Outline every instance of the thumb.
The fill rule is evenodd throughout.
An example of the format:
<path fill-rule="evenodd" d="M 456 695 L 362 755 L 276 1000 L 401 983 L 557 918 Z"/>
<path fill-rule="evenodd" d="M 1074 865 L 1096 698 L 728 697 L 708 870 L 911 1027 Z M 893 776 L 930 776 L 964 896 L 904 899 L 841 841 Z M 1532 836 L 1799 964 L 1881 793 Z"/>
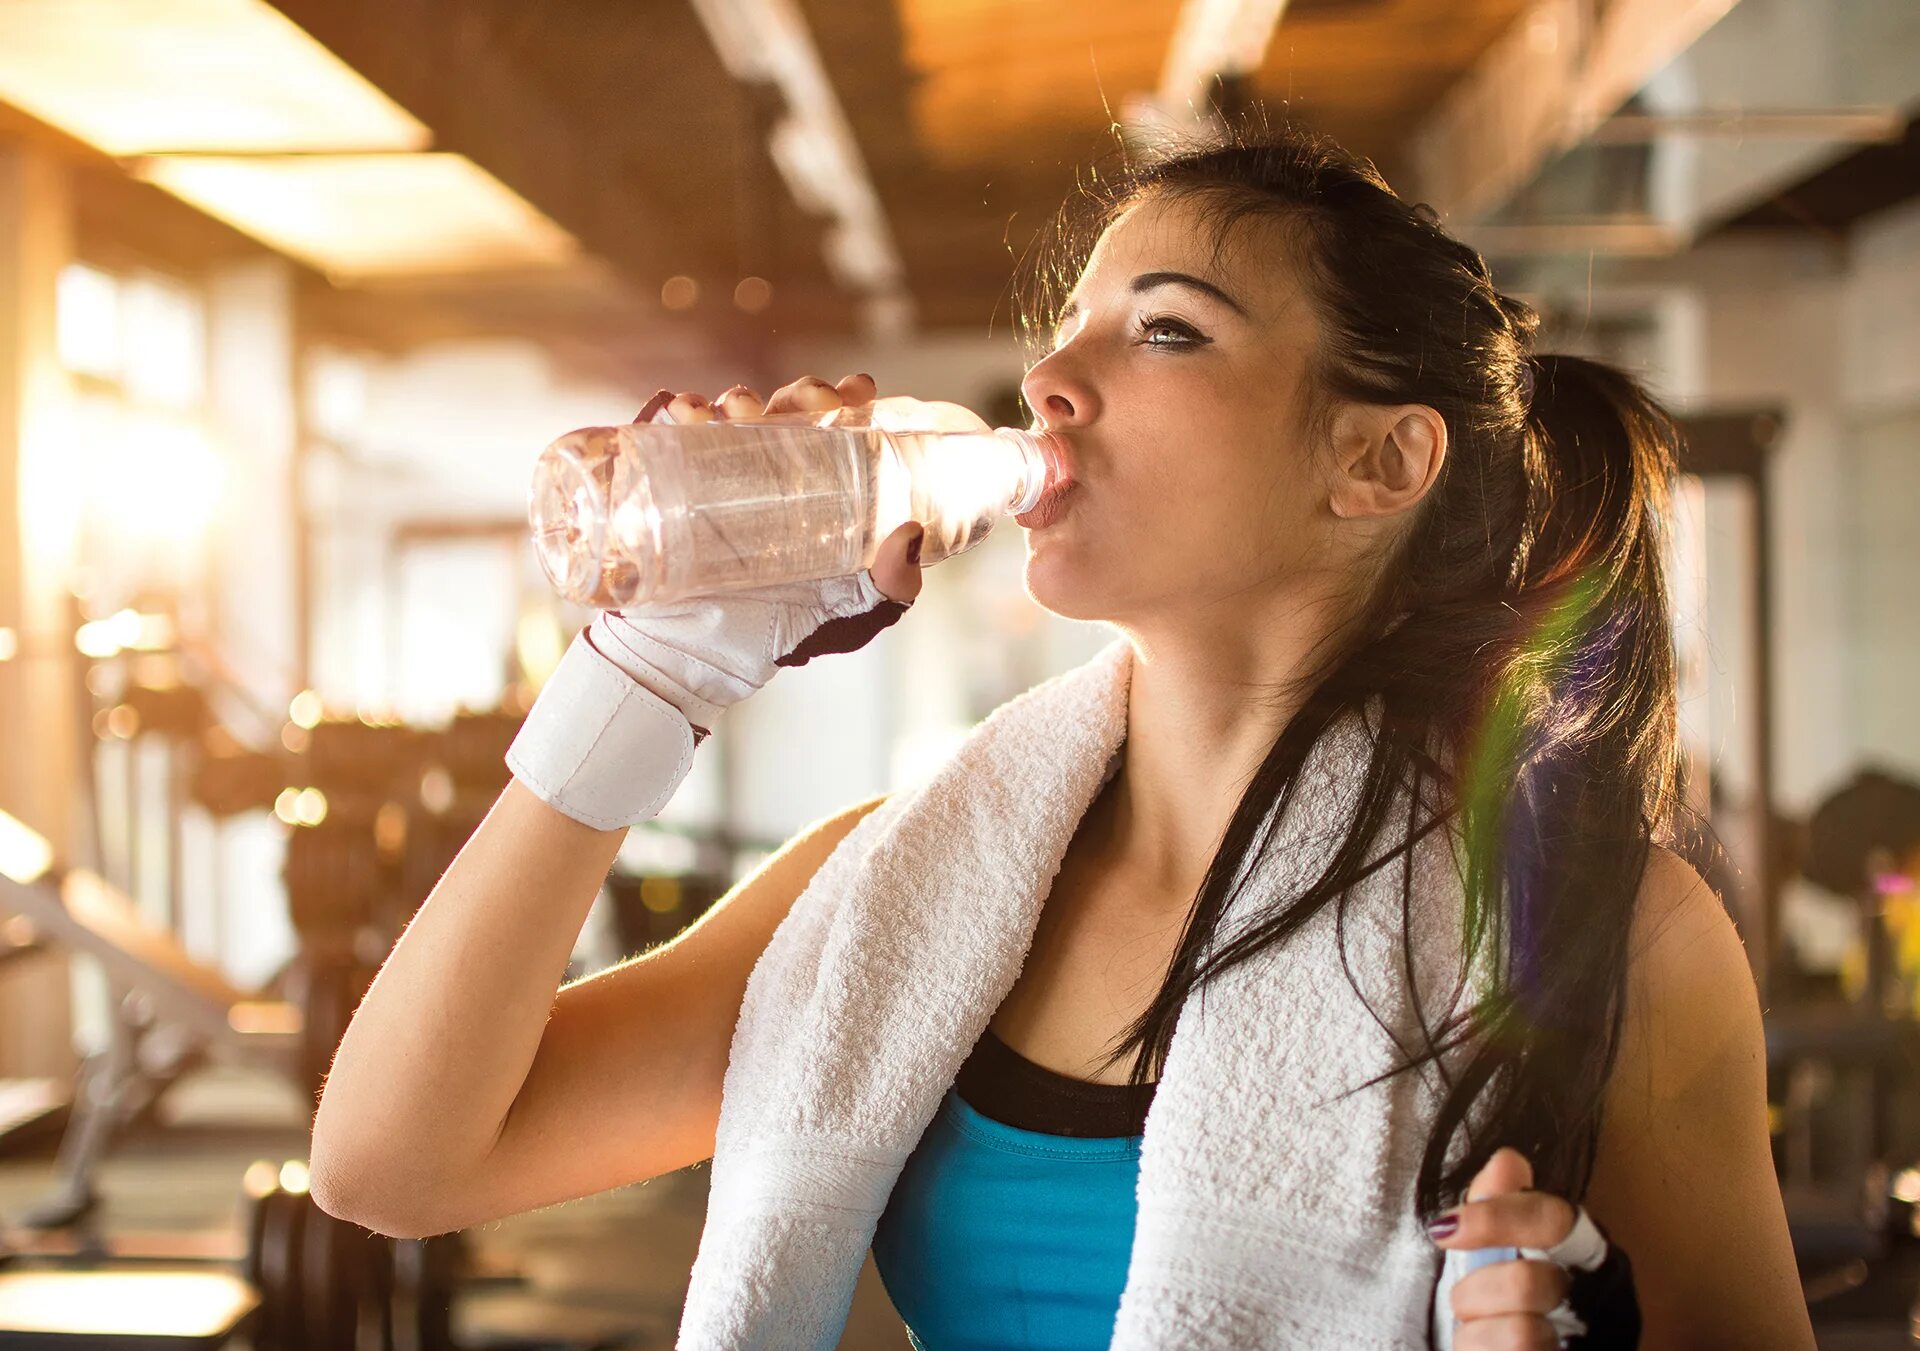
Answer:
<path fill-rule="evenodd" d="M 1510 1146 L 1503 1146 L 1497 1150 L 1475 1176 L 1468 1187 L 1467 1200 L 1472 1201 L 1529 1190 L 1533 1181 L 1533 1170 L 1526 1156 Z"/>
<path fill-rule="evenodd" d="M 882 542 L 869 569 L 875 586 L 890 599 L 910 604 L 919 594 L 923 581 L 919 558 L 920 543 L 925 529 L 919 522 L 909 521 L 899 527 Z"/>

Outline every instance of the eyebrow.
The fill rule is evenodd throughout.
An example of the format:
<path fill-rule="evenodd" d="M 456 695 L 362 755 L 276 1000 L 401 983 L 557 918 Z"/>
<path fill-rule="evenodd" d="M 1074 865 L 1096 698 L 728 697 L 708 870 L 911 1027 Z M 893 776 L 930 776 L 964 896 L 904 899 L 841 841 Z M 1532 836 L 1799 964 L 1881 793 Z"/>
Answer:
<path fill-rule="evenodd" d="M 1134 277 L 1129 288 L 1132 293 L 1140 294 L 1164 285 L 1180 285 L 1204 294 L 1224 304 L 1243 318 L 1251 318 L 1247 309 L 1220 287 L 1201 278 L 1175 271 L 1152 271 Z M 1078 300 L 1069 300 L 1059 313 L 1055 326 L 1079 312 Z"/>

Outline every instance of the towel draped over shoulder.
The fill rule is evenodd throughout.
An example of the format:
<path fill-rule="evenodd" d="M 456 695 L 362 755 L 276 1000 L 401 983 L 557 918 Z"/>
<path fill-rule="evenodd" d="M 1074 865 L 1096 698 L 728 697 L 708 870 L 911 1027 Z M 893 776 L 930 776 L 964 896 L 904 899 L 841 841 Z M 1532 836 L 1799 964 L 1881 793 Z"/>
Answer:
<path fill-rule="evenodd" d="M 1126 638 L 995 709 L 927 781 L 893 795 L 847 834 L 781 923 L 752 973 L 732 1043 L 716 1140 L 708 1213 L 679 1331 L 679 1348 L 832 1348 L 841 1335 L 858 1273 L 893 1185 L 968 1053 L 1016 980 L 1068 846 L 1125 740 L 1132 647 Z M 1439 829 L 1320 912 L 1299 931 L 1217 979 L 1182 1009 L 1143 1132 L 1135 1239 L 1111 1347 L 1128 1351 L 1228 1348 L 1351 1351 L 1425 1346 L 1440 1257 L 1414 1211 L 1416 1172 L 1444 1086 L 1433 1063 L 1352 1092 L 1425 1047 L 1420 1019 L 1436 1029 L 1479 984 L 1462 982 L 1461 889 L 1454 837 Z M 1372 745 L 1361 719 L 1337 721 L 1308 758 L 1294 797 L 1221 920 L 1223 935 L 1295 897 L 1318 878 L 1351 821 Z"/>

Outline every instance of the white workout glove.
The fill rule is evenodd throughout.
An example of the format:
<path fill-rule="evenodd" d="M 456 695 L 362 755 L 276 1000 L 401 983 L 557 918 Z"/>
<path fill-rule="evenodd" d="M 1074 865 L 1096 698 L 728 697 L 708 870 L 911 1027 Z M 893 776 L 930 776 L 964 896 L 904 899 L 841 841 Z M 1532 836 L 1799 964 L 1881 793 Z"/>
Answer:
<path fill-rule="evenodd" d="M 577 636 L 536 700 L 505 758 L 512 773 L 540 798 L 571 818 L 598 829 L 624 828 L 651 818 L 665 806 L 691 769 L 693 751 L 725 709 L 754 693 L 784 666 L 799 666 L 818 655 L 855 651 L 896 621 L 914 602 L 888 599 L 865 568 L 856 574 L 602 612 Z M 661 390 L 635 421 L 671 421 L 664 410 L 669 393 Z"/>

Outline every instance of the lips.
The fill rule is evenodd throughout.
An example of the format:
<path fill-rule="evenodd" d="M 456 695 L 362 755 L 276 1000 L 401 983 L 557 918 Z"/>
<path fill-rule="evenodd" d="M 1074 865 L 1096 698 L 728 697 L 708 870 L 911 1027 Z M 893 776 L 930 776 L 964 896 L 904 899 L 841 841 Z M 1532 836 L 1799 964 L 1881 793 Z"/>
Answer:
<path fill-rule="evenodd" d="M 1055 522 L 1064 511 L 1073 494 L 1073 489 L 1077 486 L 1071 479 L 1062 479 L 1049 484 L 1031 509 L 1014 517 L 1018 524 L 1030 530 L 1042 528 Z"/>
<path fill-rule="evenodd" d="M 1071 458 L 1065 440 L 1052 431 L 1039 433 L 1049 471 L 1046 486 L 1032 508 L 1013 517 L 1018 524 L 1030 530 L 1050 525 L 1062 514 L 1076 484 Z"/>
<path fill-rule="evenodd" d="M 1063 438 L 1051 430 L 1039 433 L 1049 467 L 1048 488 L 1049 492 L 1057 486 L 1071 485 L 1075 479 L 1071 457 Z"/>

